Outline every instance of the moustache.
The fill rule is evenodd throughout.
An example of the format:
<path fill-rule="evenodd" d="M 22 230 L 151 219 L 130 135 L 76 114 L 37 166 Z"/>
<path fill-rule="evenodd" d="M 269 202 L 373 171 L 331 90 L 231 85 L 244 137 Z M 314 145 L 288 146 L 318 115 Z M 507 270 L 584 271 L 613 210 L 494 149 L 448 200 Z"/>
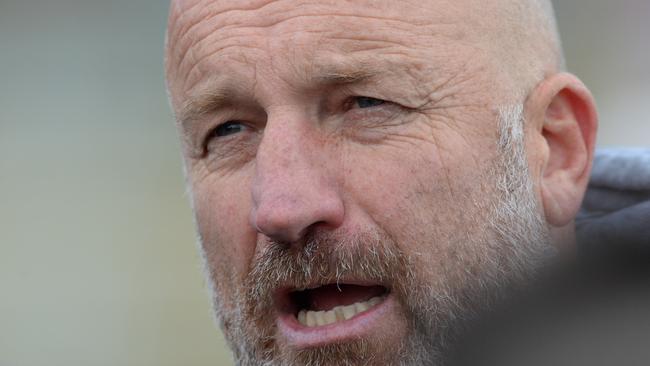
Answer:
<path fill-rule="evenodd" d="M 393 239 L 389 236 L 378 231 L 363 232 L 343 237 L 332 232 L 314 231 L 298 242 L 289 243 L 267 240 L 253 262 L 246 282 L 248 291 L 247 297 L 249 302 L 263 303 L 272 300 L 274 292 L 281 288 L 304 289 L 327 284 L 338 284 L 349 281 L 380 284 L 392 292 L 406 286 L 413 280 L 408 259 Z"/>

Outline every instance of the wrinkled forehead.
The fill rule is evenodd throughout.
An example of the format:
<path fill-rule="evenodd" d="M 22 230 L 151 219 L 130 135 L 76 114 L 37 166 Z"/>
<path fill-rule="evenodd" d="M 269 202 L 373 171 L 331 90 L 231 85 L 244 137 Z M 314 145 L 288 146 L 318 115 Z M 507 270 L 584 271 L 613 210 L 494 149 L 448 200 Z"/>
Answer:
<path fill-rule="evenodd" d="M 374 0 L 310 0 L 306 1 L 286 0 L 271 1 L 265 0 L 226 1 L 220 0 L 175 0 L 172 4 L 168 34 L 167 74 L 183 85 L 181 89 L 187 90 L 218 65 L 221 70 L 235 64 L 254 64 L 258 67 L 290 67 L 292 63 L 299 65 L 296 71 L 314 62 L 318 54 L 344 55 L 407 53 L 418 48 L 426 49 L 439 48 L 441 55 L 445 53 L 445 44 L 451 42 L 457 45 L 470 42 L 474 34 L 479 33 L 476 20 L 479 10 L 485 11 L 488 1 L 482 2 L 481 10 L 472 6 L 473 0 L 438 0 L 416 1 Z"/>
<path fill-rule="evenodd" d="M 349 23 L 366 23 L 373 19 L 400 22 L 404 25 L 418 26 L 423 23 L 430 23 L 438 21 L 453 22 L 453 14 L 466 16 L 460 4 L 466 0 L 457 0 L 458 5 L 448 0 L 425 0 L 421 1 L 395 0 L 240 0 L 173 0 L 171 10 L 170 25 L 182 34 L 189 30 L 195 30 L 209 28 L 213 30 L 235 26 L 259 27 L 267 30 L 271 28 L 282 28 L 282 23 L 292 19 L 303 18 L 303 25 L 313 24 L 320 20 L 337 16 L 348 19 Z"/>

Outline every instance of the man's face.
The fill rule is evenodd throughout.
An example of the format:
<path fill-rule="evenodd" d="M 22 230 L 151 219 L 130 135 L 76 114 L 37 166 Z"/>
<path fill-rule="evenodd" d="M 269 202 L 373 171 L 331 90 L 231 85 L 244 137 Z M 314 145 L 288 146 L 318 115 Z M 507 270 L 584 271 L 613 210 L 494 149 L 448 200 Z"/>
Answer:
<path fill-rule="evenodd" d="M 216 295 L 215 304 L 224 331 L 241 364 L 359 364 L 434 363 L 455 324 L 488 297 L 496 285 L 515 278 L 533 256 L 524 236 L 545 236 L 536 205 L 537 194 L 527 176 L 522 141 L 499 134 L 498 123 L 511 124 L 502 130 L 511 131 L 521 121 L 518 114 L 497 113 L 496 105 L 503 104 L 506 86 L 499 84 L 499 64 L 486 49 L 483 36 L 472 28 L 465 2 L 441 2 L 425 7 L 416 2 L 372 1 L 274 1 L 198 1 L 174 5 L 169 32 L 168 82 L 182 137 L 184 155 L 202 247 Z"/>

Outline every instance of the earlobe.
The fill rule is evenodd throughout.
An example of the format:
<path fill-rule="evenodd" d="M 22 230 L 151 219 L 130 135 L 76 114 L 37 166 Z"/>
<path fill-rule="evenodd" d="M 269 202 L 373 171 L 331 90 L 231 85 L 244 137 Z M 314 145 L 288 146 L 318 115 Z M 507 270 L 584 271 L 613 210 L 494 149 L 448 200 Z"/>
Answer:
<path fill-rule="evenodd" d="M 538 127 L 547 148 L 541 178 L 541 196 L 547 221 L 555 227 L 565 226 L 573 220 L 579 209 L 588 182 L 593 156 L 597 126 L 597 115 L 593 98 L 582 82 L 573 75 L 562 73 L 547 78 L 536 90 L 534 94 L 538 108 L 544 112 L 539 114 L 542 122 Z"/>

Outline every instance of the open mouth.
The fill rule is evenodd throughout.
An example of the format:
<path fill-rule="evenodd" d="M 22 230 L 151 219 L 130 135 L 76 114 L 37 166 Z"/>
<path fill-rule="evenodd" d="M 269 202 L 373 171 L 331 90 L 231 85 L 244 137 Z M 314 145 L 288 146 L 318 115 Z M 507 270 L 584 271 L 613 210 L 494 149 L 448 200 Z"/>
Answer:
<path fill-rule="evenodd" d="M 300 325 L 310 328 L 329 325 L 345 321 L 370 310 L 382 303 L 390 292 L 386 287 L 379 285 L 363 285 L 339 283 L 340 284 L 328 284 L 304 290 L 292 290 L 287 292 L 285 309 L 295 317 Z"/>

